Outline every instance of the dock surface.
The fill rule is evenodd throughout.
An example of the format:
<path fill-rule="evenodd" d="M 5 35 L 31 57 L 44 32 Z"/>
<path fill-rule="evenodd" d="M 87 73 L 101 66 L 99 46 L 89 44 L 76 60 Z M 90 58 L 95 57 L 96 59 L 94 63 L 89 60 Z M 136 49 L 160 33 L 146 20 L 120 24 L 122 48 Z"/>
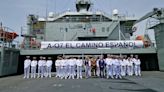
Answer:
<path fill-rule="evenodd" d="M 136 77 L 134 76 L 130 77 L 126 77 L 122 79 L 108 79 L 98 78 L 80 79 L 64 79 L 62 80 L 54 77 L 50 78 L 37 79 L 23 79 L 23 75 L 13 76 L 6 77 L 0 78 L 0 92 L 163 92 L 164 90 L 164 72 L 154 71 L 152 72 L 143 72 L 141 77 Z"/>

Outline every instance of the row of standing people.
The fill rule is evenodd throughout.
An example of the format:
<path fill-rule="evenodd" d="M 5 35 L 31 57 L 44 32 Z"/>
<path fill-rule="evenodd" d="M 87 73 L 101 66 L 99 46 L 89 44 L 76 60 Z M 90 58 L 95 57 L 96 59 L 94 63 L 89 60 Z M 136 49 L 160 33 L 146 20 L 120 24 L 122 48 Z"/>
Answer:
<path fill-rule="evenodd" d="M 58 77 L 62 79 L 64 78 L 67 79 L 67 78 L 70 79 L 75 79 L 75 75 L 78 80 L 80 78 L 81 80 L 83 76 L 82 72 L 83 68 L 83 60 L 79 58 L 77 59 L 73 57 L 66 57 L 62 58 L 64 57 L 60 57 L 56 60 L 55 64 L 56 68 L 56 77 Z"/>
<path fill-rule="evenodd" d="M 48 57 L 47 61 L 46 58 L 47 57 L 40 57 L 40 61 L 39 59 L 37 62 L 36 57 L 33 57 L 32 61 L 31 59 L 30 61 L 30 56 L 26 56 L 26 58 L 24 62 L 24 78 L 31 78 L 29 77 L 33 78 L 37 78 L 35 77 L 39 78 L 42 77 L 40 78 L 47 77 L 51 77 L 51 72 L 52 66 L 53 60 L 52 62 L 51 57 Z M 30 70 L 31 72 L 31 77 L 30 74 Z M 36 73 L 37 70 L 38 73 Z M 37 68 L 38 66 L 38 70 Z"/>
<path fill-rule="evenodd" d="M 115 78 L 121 78 L 125 76 L 131 76 L 135 75 L 137 76 L 141 76 L 141 67 L 140 69 L 141 62 L 137 55 L 134 58 L 133 56 L 129 57 L 125 56 L 126 57 L 118 56 L 109 55 L 106 59 L 103 59 L 97 60 L 99 64 L 97 64 L 98 68 L 97 66 L 97 73 L 99 77 L 99 73 L 100 75 L 100 77 L 104 77 L 105 74 L 106 78 L 110 78 L 108 77 Z M 100 70 L 100 73 L 99 72 Z"/>
<path fill-rule="evenodd" d="M 131 75 L 141 76 L 141 70 L 140 66 L 141 62 L 137 55 L 136 55 L 134 59 L 133 56 L 129 57 L 125 57 L 113 55 L 108 55 L 108 56 L 105 60 L 103 57 L 95 59 L 96 58 L 90 58 L 88 57 L 84 59 L 69 57 L 63 57 L 65 58 L 60 57 L 57 59 L 55 63 L 56 67 L 56 77 L 58 77 L 62 79 L 65 78 L 65 79 L 70 78 L 74 79 L 75 77 L 78 79 L 83 77 L 84 76 L 87 78 L 93 75 L 94 76 L 110 78 L 121 78 L 124 76 L 133 76 Z M 85 71 L 83 75 L 83 70 Z"/>
<path fill-rule="evenodd" d="M 108 55 L 108 56 L 105 60 L 103 57 L 97 58 L 90 58 L 88 57 L 84 59 L 71 57 L 57 57 L 59 58 L 55 61 L 56 71 L 56 77 L 58 77 L 62 79 L 72 79 L 77 78 L 77 79 L 81 78 L 82 79 L 84 75 L 87 78 L 91 77 L 92 75 L 94 76 L 110 78 L 122 78 L 122 77 L 127 75 L 130 76 L 134 75 L 139 76 L 141 76 L 141 70 L 140 66 L 141 62 L 137 55 L 136 54 L 135 59 L 133 56 L 129 57 L 125 57 L 113 55 Z M 24 78 L 29 78 L 30 76 L 30 68 L 31 70 L 31 78 L 36 78 L 36 74 L 39 79 L 40 78 L 47 77 L 51 77 L 51 70 L 53 61 L 52 61 L 50 56 L 47 61 L 45 57 L 40 57 L 40 61 L 39 59 L 37 62 L 36 57 L 33 57 L 33 60 L 30 60 L 30 58 L 28 55 L 27 58 L 24 62 Z M 38 66 L 38 75 L 36 72 Z M 83 72 L 84 69 L 84 74 Z"/>

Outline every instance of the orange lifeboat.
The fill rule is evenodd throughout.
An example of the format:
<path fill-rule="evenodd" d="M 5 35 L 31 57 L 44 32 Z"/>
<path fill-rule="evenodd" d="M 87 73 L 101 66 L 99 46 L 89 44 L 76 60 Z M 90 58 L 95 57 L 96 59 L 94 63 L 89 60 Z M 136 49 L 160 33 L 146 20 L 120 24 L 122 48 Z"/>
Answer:
<path fill-rule="evenodd" d="M 138 35 L 140 36 L 137 36 L 135 40 L 139 40 L 143 41 L 144 45 L 144 47 L 149 47 L 150 45 L 150 41 L 146 40 L 144 36 L 142 35 Z"/>
<path fill-rule="evenodd" d="M 18 35 L 18 34 L 14 32 L 10 32 L 4 31 L 1 27 L 0 30 L 0 34 L 1 40 L 8 41 L 13 41 Z"/>
<path fill-rule="evenodd" d="M 144 36 L 142 35 L 140 35 L 136 37 L 136 40 L 140 40 L 144 41 Z"/>

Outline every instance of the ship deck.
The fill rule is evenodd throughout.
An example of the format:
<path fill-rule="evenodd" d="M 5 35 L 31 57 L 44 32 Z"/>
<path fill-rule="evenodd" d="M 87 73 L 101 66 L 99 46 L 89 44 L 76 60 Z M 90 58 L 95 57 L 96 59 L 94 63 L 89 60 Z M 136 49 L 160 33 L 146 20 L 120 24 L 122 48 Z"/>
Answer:
<path fill-rule="evenodd" d="M 131 49 L 122 49 L 115 48 L 111 49 L 46 49 L 42 50 L 36 49 L 37 50 L 27 49 L 26 50 L 24 49 L 20 50 L 20 54 L 23 55 L 53 55 L 68 54 L 79 54 L 77 55 L 86 54 L 121 54 L 119 53 L 124 54 L 156 54 L 157 52 L 156 53 L 156 48 L 147 48 Z"/>

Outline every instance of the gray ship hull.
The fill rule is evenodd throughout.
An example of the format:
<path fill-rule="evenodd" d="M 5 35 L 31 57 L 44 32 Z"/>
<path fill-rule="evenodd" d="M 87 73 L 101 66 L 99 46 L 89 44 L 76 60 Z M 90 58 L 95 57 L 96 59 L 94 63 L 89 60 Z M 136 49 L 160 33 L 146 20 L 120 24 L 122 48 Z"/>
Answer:
<path fill-rule="evenodd" d="M 0 50 L 0 76 L 4 76 L 14 74 L 16 74 L 18 70 L 19 57 L 20 51 L 18 49 L 10 48 L 5 48 L 1 47 Z"/>

